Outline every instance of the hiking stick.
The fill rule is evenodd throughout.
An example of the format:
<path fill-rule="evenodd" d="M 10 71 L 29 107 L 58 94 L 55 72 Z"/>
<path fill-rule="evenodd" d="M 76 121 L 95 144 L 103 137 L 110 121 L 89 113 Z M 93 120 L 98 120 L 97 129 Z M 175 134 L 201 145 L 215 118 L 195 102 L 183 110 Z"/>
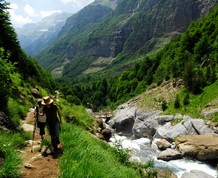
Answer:
<path fill-rule="evenodd" d="M 31 152 L 33 152 L 33 148 L 35 135 L 36 127 L 36 118 L 35 118 L 33 132 L 32 143 L 31 148 Z"/>

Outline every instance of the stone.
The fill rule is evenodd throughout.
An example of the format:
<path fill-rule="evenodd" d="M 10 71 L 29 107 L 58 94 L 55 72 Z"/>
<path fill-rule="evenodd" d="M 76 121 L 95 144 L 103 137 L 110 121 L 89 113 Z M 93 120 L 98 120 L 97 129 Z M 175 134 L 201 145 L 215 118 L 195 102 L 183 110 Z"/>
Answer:
<path fill-rule="evenodd" d="M 180 159 L 184 156 L 178 151 L 170 148 L 167 149 L 161 152 L 157 158 L 158 159 L 165 160 L 163 161 L 168 161 L 173 160 Z"/>
<path fill-rule="evenodd" d="M 162 150 L 166 150 L 167 148 L 171 148 L 172 146 L 172 144 L 167 141 L 168 140 L 162 139 L 158 141 L 157 140 L 156 144 L 158 148 L 158 149 Z"/>
<path fill-rule="evenodd" d="M 33 165 L 29 163 L 25 163 L 24 166 L 26 169 L 32 169 L 33 167 Z"/>
<path fill-rule="evenodd" d="M 123 135 L 126 135 L 131 136 L 132 134 L 132 128 L 135 121 L 135 113 L 137 109 L 138 108 L 132 107 L 119 107 L 122 109 L 119 109 L 116 113 L 114 117 L 109 123 L 109 124 L 112 128 L 116 129 L 116 132 L 122 132 Z"/>
<path fill-rule="evenodd" d="M 136 113 L 135 123 L 134 123 L 132 131 L 135 136 L 140 138 L 141 137 L 146 137 L 151 139 L 155 133 L 156 131 L 156 129 L 159 125 L 157 120 L 156 117 L 160 112 L 161 111 L 151 111 L 138 109 Z"/>
<path fill-rule="evenodd" d="M 102 134 L 104 139 L 107 141 L 109 141 L 110 137 L 111 139 L 112 134 L 111 130 L 108 128 L 104 128 L 106 129 L 103 129 L 101 134 Z"/>
<path fill-rule="evenodd" d="M 183 174 L 181 178 L 214 178 L 214 177 L 202 171 L 198 170 L 192 170 L 189 172 L 187 172 Z"/>
<path fill-rule="evenodd" d="M 161 116 L 156 116 L 156 118 L 158 122 L 158 124 L 163 125 L 168 122 L 172 121 L 174 118 L 174 116 L 172 115 L 159 115 Z"/>
<path fill-rule="evenodd" d="M 218 135 L 216 134 L 206 134 L 202 135 L 184 135 L 177 138 L 175 142 L 178 150 L 184 154 L 182 155 L 189 157 L 199 160 L 203 161 L 207 161 L 218 162 Z"/>
<path fill-rule="evenodd" d="M 168 140 L 170 142 L 171 142 L 177 137 L 180 135 L 183 135 L 187 133 L 187 131 L 183 124 L 179 123 L 174 126 L 169 122 L 164 125 L 160 127 L 156 130 L 156 132 L 154 136 L 156 138 L 162 138 Z"/>
<path fill-rule="evenodd" d="M 33 132 L 34 128 L 34 125 L 28 124 L 22 124 L 21 127 L 22 127 L 24 131 L 31 132 Z"/>

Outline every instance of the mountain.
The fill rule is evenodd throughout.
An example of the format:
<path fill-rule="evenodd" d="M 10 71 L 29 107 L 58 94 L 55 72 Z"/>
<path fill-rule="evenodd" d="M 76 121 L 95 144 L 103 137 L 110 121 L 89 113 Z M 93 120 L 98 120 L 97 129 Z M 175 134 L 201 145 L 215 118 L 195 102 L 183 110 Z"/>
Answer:
<path fill-rule="evenodd" d="M 39 22 L 37 23 L 30 23 L 25 25 L 21 28 L 19 28 L 15 29 L 18 35 L 18 38 L 20 42 L 21 46 L 28 55 L 33 56 L 37 55 L 39 52 L 51 44 L 58 36 L 58 34 L 62 27 L 65 23 L 67 18 L 73 14 L 62 12 L 60 13 L 55 13 L 47 17 L 46 17 Z"/>
<path fill-rule="evenodd" d="M 145 1 L 137 0 L 99 0 L 89 5 L 67 20 L 61 31 L 57 40 L 48 48 L 38 55 L 36 57 L 40 65 L 53 72 L 54 73 L 58 72 L 63 77 L 72 77 L 86 73 L 92 73 L 107 68 L 118 66 L 117 71 L 121 71 L 137 59 L 134 55 L 144 55 L 153 50 L 161 48 L 173 38 L 184 31 L 190 23 L 190 22 L 199 18 L 208 12 L 217 2 L 217 0 L 187 0 L 183 1 L 159 0 L 149 0 Z"/>
<path fill-rule="evenodd" d="M 184 33 L 178 36 L 160 50 L 154 55 L 151 56 L 141 55 L 139 61 L 135 62 L 133 66 L 128 69 L 120 75 L 112 76 L 114 72 L 109 75 L 102 75 L 102 73 L 98 73 L 98 75 L 85 75 L 73 78 L 69 82 L 69 86 L 63 85 L 60 92 L 67 94 L 65 96 L 69 102 L 80 103 L 80 102 L 96 111 L 101 109 L 101 107 L 106 107 L 110 106 L 111 108 L 125 102 L 133 97 L 138 95 L 147 90 L 153 93 L 152 89 L 156 90 L 158 86 L 166 86 L 166 83 L 170 83 L 176 89 L 181 89 L 181 93 L 175 98 L 178 107 L 178 102 L 184 106 L 183 110 L 186 110 L 186 105 L 188 105 L 190 96 L 202 94 L 201 99 L 202 101 L 210 101 L 203 95 L 206 88 L 217 83 L 218 51 L 218 3 L 208 14 L 191 23 Z M 163 106 L 168 105 L 168 99 L 164 100 L 161 93 L 159 97 L 163 99 L 153 99 L 159 102 L 158 107 L 164 102 Z M 216 89 L 211 89 L 211 96 L 208 97 L 214 100 L 213 94 Z M 152 105 L 153 101 L 150 97 L 146 98 L 151 102 L 147 105 Z M 169 95 L 167 89 L 164 94 Z"/>

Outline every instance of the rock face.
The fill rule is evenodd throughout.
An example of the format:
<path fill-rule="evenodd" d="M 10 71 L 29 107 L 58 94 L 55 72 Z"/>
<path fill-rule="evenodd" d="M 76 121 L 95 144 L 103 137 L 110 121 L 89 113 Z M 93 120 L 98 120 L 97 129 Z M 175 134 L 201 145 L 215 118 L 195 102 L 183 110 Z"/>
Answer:
<path fill-rule="evenodd" d="M 186 0 L 182 1 L 178 0 L 173 1 L 169 0 L 149 0 L 145 1 L 137 0 L 129 0 L 128 2 L 115 0 L 116 8 L 105 6 L 109 0 L 103 0 L 106 2 L 100 1 L 96 1 L 69 18 L 59 34 L 59 38 L 52 49 L 48 50 L 47 54 L 42 56 L 37 57 L 37 59 L 41 65 L 52 70 L 60 63 L 63 63 L 65 58 L 71 61 L 71 65 L 65 65 L 63 74 L 67 76 L 77 75 L 73 73 L 76 64 L 78 66 L 79 61 L 87 59 L 83 56 L 89 56 L 88 66 L 77 72 L 81 73 L 89 67 L 100 58 L 112 59 L 122 52 L 130 53 L 140 51 L 138 50 L 148 51 L 152 50 L 155 46 L 165 40 L 169 40 L 181 33 L 187 28 L 191 21 L 196 20 L 206 13 L 216 4 L 217 0 Z M 48 63 L 48 57 L 54 59 Z M 64 56 L 64 58 L 60 59 L 59 55 Z M 104 67 L 106 67 L 111 63 L 107 63 Z M 63 44 L 67 44 L 64 49 Z M 92 57 L 93 61 L 89 61 Z"/>
<path fill-rule="evenodd" d="M 0 130 L 2 128 L 3 129 L 16 130 L 17 128 L 10 118 L 4 113 L 0 111 Z"/>
<path fill-rule="evenodd" d="M 175 143 L 178 150 L 185 156 L 193 158 L 198 160 L 205 161 L 209 161 L 218 162 L 218 135 L 216 134 L 206 134 L 202 135 L 184 135 L 180 137 L 177 138 Z"/>

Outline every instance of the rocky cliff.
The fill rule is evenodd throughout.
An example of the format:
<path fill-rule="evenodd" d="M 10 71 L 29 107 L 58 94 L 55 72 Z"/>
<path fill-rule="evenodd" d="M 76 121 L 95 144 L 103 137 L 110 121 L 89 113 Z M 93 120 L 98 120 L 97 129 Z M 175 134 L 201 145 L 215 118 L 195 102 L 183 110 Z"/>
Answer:
<path fill-rule="evenodd" d="M 60 36 L 58 40 L 53 47 L 39 55 L 37 58 L 41 65 L 52 70 L 57 66 L 57 60 L 59 64 L 67 59 L 70 61 L 70 65 L 64 66 L 63 75 L 69 77 L 80 74 L 90 68 L 95 63 L 102 67 L 102 63 L 98 62 L 100 58 L 106 61 L 103 67 L 106 67 L 112 63 L 112 59 L 116 58 L 120 54 L 136 53 L 140 52 L 145 54 L 153 49 L 161 47 L 174 37 L 184 31 L 190 23 L 190 22 L 199 18 L 210 10 L 217 2 L 217 0 L 189 0 L 181 1 L 177 0 L 173 1 L 167 0 L 150 0 L 146 1 L 134 0 L 130 0 L 126 1 L 114 1 L 115 6 L 111 7 L 105 6 L 105 1 L 97 1 L 82 10 L 77 14 L 71 17 L 61 31 Z M 52 58 L 49 63 L 45 62 L 48 57 Z M 77 70 L 81 65 L 83 69 Z M 75 70 L 73 74 L 71 73 L 72 69 Z"/>

